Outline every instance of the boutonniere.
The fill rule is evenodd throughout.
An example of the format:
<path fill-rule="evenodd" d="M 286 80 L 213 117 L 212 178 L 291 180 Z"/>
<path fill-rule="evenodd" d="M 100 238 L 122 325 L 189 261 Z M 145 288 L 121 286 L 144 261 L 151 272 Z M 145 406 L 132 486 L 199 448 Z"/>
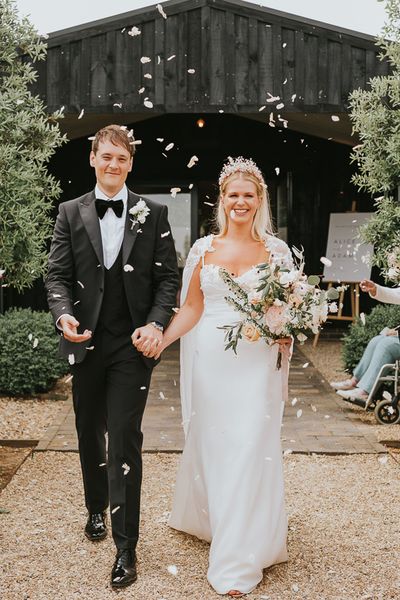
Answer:
<path fill-rule="evenodd" d="M 145 201 L 141 199 L 129 210 L 129 214 L 132 216 L 131 221 L 132 225 L 131 230 L 137 223 L 144 224 L 147 217 L 150 212 L 150 210 Z"/>

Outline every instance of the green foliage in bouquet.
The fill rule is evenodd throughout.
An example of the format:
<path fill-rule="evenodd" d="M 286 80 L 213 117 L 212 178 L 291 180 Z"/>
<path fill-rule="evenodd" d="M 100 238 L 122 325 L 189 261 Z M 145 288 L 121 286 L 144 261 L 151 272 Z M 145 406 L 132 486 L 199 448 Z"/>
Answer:
<path fill-rule="evenodd" d="M 47 391 L 53 386 L 57 379 L 68 372 L 69 366 L 65 361 L 58 357 L 58 342 L 51 316 L 44 312 L 35 312 L 30 309 L 12 309 L 0 316 L 0 393 L 4 395 L 17 396 Z"/>
<path fill-rule="evenodd" d="M 20 19 L 14 0 L 0 0 L 0 211 L 0 269 L 5 271 L 6 282 L 19 290 L 31 285 L 34 280 L 44 272 L 47 258 L 46 241 L 51 233 L 52 224 L 49 214 L 54 200 L 60 195 L 60 185 L 47 171 L 47 163 L 55 151 L 66 139 L 60 132 L 57 121 L 61 114 L 61 110 L 49 117 L 40 98 L 32 94 L 31 88 L 38 76 L 32 64 L 46 57 L 46 45 L 27 18 Z"/>
<path fill-rule="evenodd" d="M 365 317 L 365 326 L 360 318 L 350 326 L 349 331 L 343 338 L 342 358 L 346 369 L 351 374 L 360 360 L 367 345 L 370 340 L 386 327 L 393 328 L 400 325 L 400 305 L 394 305 L 380 304 L 373 308 L 370 314 Z"/>

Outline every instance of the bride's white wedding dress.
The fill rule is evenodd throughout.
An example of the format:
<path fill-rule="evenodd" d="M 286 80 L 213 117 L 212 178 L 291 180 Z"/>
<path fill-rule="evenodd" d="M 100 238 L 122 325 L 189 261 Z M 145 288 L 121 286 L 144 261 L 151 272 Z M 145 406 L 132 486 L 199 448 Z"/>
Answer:
<path fill-rule="evenodd" d="M 232 350 L 224 351 L 224 331 L 217 328 L 238 320 L 239 315 L 223 298 L 230 292 L 219 274 L 218 266 L 204 263 L 205 253 L 213 251 L 211 236 L 197 240 L 188 258 L 187 269 L 190 275 L 198 261 L 202 261 L 200 276 L 201 286 L 204 296 L 204 312 L 197 328 L 182 340 L 182 368 L 183 417 L 187 436 L 176 483 L 173 507 L 169 522 L 170 526 L 211 542 L 207 580 L 220 595 L 234 589 L 245 593 L 251 591 L 262 579 L 264 568 L 287 560 L 286 540 L 287 534 L 287 521 L 284 505 L 284 487 L 280 436 L 284 380 L 288 369 L 276 370 L 278 348 L 276 344 L 269 347 L 261 340 L 254 342 L 239 340 L 236 356 Z M 290 251 L 284 242 L 271 236 L 265 241 L 272 260 L 291 266 Z M 258 275 L 254 267 L 235 279 L 243 286 L 253 285 Z"/>

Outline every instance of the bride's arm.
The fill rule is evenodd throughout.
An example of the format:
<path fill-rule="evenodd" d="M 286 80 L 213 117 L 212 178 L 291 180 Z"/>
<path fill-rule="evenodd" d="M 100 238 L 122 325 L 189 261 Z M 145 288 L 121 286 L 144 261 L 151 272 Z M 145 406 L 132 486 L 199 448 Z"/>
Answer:
<path fill-rule="evenodd" d="M 183 336 L 191 330 L 199 321 L 203 311 L 204 305 L 204 297 L 200 285 L 200 273 L 201 265 L 200 262 L 193 271 L 189 286 L 186 299 L 184 303 L 172 320 L 164 333 L 161 344 L 152 352 L 142 352 L 146 356 L 151 356 L 156 359 L 159 357 L 163 350 L 179 338 Z"/>
<path fill-rule="evenodd" d="M 174 317 L 165 332 L 162 343 L 160 352 L 159 353 L 175 341 L 190 331 L 199 321 L 203 311 L 204 305 L 204 297 L 200 285 L 200 275 L 201 263 L 196 266 L 191 278 L 186 299 L 179 311 Z"/>

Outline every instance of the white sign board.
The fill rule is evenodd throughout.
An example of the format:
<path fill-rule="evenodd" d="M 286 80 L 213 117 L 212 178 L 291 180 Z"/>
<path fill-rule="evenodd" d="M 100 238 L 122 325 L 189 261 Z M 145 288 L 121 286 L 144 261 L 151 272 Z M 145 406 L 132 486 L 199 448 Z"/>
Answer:
<path fill-rule="evenodd" d="M 324 265 L 323 281 L 334 282 L 340 281 L 347 282 L 359 282 L 364 279 L 369 279 L 371 272 L 370 259 L 373 253 L 373 245 L 362 243 L 359 234 L 359 228 L 368 221 L 374 213 L 361 213 L 350 212 L 346 213 L 331 213 L 330 218 L 326 257 L 333 263 L 330 266 Z"/>

